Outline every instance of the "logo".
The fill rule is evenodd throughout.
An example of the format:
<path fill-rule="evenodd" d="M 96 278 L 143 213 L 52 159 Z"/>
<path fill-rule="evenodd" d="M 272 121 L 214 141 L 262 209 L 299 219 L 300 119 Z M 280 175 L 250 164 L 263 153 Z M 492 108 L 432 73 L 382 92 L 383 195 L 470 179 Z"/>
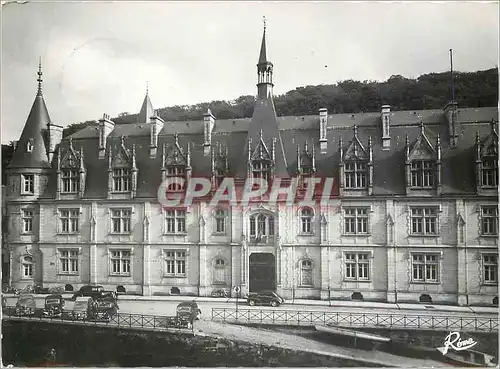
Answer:
<path fill-rule="evenodd" d="M 332 199 L 337 198 L 337 184 L 334 178 L 324 177 L 307 177 L 302 179 L 294 178 L 288 179 L 276 178 L 272 180 L 268 180 L 261 178 L 253 178 L 241 181 L 235 178 L 224 177 L 221 183 L 216 186 L 212 179 L 203 177 L 193 177 L 187 178 L 174 176 L 166 178 L 158 188 L 157 195 L 159 202 L 165 207 L 191 206 L 194 200 L 207 202 L 211 208 L 223 203 L 235 206 L 247 207 L 251 203 L 264 203 L 275 205 L 278 201 L 288 205 L 297 204 L 301 206 L 311 206 L 318 202 L 323 206 L 329 206 Z"/>
<path fill-rule="evenodd" d="M 474 339 L 470 338 L 463 340 L 460 339 L 460 332 L 452 332 L 446 336 L 443 347 L 436 348 L 444 355 L 448 354 L 449 347 L 457 351 L 467 350 L 475 346 L 478 343 Z"/>

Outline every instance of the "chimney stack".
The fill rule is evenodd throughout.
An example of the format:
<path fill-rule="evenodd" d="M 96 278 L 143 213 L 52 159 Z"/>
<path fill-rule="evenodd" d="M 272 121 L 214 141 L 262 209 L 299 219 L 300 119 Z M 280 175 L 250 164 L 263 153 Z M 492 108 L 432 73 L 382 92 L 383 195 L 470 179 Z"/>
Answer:
<path fill-rule="evenodd" d="M 163 128 L 164 124 L 164 120 L 159 116 L 158 117 L 157 109 L 156 111 L 155 109 L 154 114 L 150 119 L 151 119 L 151 125 L 150 148 L 150 156 L 151 158 L 155 158 L 157 154 L 158 142 L 158 137 L 160 132 Z"/>
<path fill-rule="evenodd" d="M 115 125 L 113 121 L 111 121 L 110 117 L 108 114 L 104 113 L 102 118 L 99 121 L 99 159 L 103 159 L 105 157 L 106 149 L 107 138 L 109 135 L 113 130 Z"/>
<path fill-rule="evenodd" d="M 204 119 L 204 156 L 208 156 L 210 154 L 211 140 L 212 133 L 215 123 L 215 118 L 212 113 L 210 109 L 208 109 L 206 113 L 203 115 Z"/>
<path fill-rule="evenodd" d="M 48 155 L 49 162 L 51 162 L 54 155 L 56 151 L 56 148 L 61 141 L 62 139 L 63 131 L 63 127 L 52 123 L 50 123 L 46 126 L 48 126 L 49 140 Z"/>
<path fill-rule="evenodd" d="M 325 108 L 321 108 L 319 109 L 320 121 L 320 130 L 319 134 L 320 150 L 322 154 L 326 153 L 327 149 L 327 130 L 328 110 Z"/>
<path fill-rule="evenodd" d="M 390 132 L 390 120 L 391 106 L 389 105 L 383 105 L 381 108 L 382 133 L 382 144 L 383 150 L 389 150 L 390 148 L 390 139 L 391 141 Z"/>

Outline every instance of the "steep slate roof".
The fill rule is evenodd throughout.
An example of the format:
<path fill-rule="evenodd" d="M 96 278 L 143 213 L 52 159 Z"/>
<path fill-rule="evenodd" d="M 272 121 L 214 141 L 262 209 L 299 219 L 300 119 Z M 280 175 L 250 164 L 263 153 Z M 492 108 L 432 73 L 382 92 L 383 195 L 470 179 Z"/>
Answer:
<path fill-rule="evenodd" d="M 353 138 L 353 126 L 358 125 L 358 136 L 363 145 L 367 147 L 369 137 L 372 137 L 374 166 L 373 195 L 404 195 L 405 140 L 407 134 L 412 145 L 420 134 L 420 119 L 424 122 L 426 136 L 434 147 L 439 132 L 442 148 L 442 194 L 475 194 L 475 135 L 478 131 L 483 142 L 491 135 L 491 120 L 499 121 L 497 108 L 461 108 L 459 114 L 461 126 L 457 148 L 450 148 L 448 142 L 448 127 L 442 110 L 399 111 L 391 113 L 391 150 L 382 150 L 380 113 L 347 114 L 329 115 L 327 129 L 328 151 L 322 155 L 319 145 L 319 115 L 277 117 L 289 174 L 293 175 L 297 167 L 297 144 L 302 149 L 306 140 L 310 148 L 315 147 L 317 171 L 319 175 L 337 177 L 339 160 L 339 140 L 342 136 L 345 149 Z M 151 124 L 130 124 L 116 125 L 108 140 L 108 148 L 112 146 L 114 154 L 120 144 L 121 135 L 125 135 L 125 145 L 129 150 L 135 143 L 138 172 L 137 197 L 155 197 L 161 181 L 162 151 L 163 143 L 168 147 L 174 143 L 174 133 L 178 132 L 178 141 L 184 152 L 190 144 L 192 176 L 211 176 L 211 155 L 205 156 L 203 150 L 203 121 L 201 117 L 199 121 L 183 122 L 166 122 L 159 136 L 157 158 L 151 159 L 149 155 L 149 145 Z M 88 127 L 72 135 L 74 148 L 78 151 L 82 145 L 87 173 L 85 198 L 105 198 L 107 194 L 108 178 L 108 159 L 98 159 L 98 132 L 95 127 Z M 228 149 L 228 176 L 238 177 L 242 162 L 246 165 L 246 157 L 242 156 L 246 146 L 248 132 L 256 130 L 252 119 L 216 120 L 212 138 L 212 149 L 216 148 L 219 143 Z M 55 198 L 55 167 L 44 196 Z M 63 153 L 69 145 L 66 138 L 61 144 Z"/>
<path fill-rule="evenodd" d="M 40 63 L 38 74 L 38 90 L 30 112 L 8 168 L 49 168 L 47 152 L 47 126 L 51 121 L 42 93 L 42 72 Z M 33 145 L 32 152 L 27 152 L 27 146 L 30 140 Z"/>

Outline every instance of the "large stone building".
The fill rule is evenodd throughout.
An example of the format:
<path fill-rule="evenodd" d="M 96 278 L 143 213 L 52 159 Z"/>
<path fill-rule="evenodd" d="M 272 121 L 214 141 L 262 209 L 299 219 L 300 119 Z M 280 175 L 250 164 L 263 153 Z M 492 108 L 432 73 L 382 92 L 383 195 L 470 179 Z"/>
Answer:
<path fill-rule="evenodd" d="M 357 299 L 391 301 L 426 301 L 465 304 L 496 304 L 498 283 L 498 157 L 497 108 L 462 108 L 452 101 L 441 110 L 393 111 L 385 104 L 378 113 L 332 114 L 321 108 L 317 115 L 277 117 L 273 101 L 273 65 L 266 57 L 265 29 L 257 66 L 258 90 L 252 119 L 217 120 L 209 111 L 197 121 L 165 122 L 156 114 L 147 93 L 135 124 L 116 124 L 105 113 L 97 126 L 89 126 L 62 140 L 62 127 L 52 123 L 42 93 L 41 69 L 39 74 L 37 94 L 8 170 L 6 209 L 9 230 L 5 245 L 9 254 L 11 283 L 17 287 L 36 284 L 74 288 L 90 283 L 146 295 L 177 293 L 205 296 L 219 289 L 240 286 L 243 293 L 272 288 L 286 298 Z M 326 207 L 316 202 L 309 207 L 260 201 L 241 207 L 231 203 L 212 208 L 204 201 L 194 201 L 191 206 L 164 207 L 156 196 L 161 183 L 170 176 L 210 177 L 215 188 L 223 178 L 301 178 L 315 176 L 335 178 L 334 194 Z M 171 192 L 183 189 L 170 185 Z"/>

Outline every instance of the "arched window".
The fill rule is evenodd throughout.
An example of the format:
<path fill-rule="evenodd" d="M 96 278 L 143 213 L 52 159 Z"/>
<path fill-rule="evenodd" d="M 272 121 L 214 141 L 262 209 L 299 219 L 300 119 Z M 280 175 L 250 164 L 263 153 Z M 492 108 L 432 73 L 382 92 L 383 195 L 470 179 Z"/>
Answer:
<path fill-rule="evenodd" d="M 216 209 L 214 213 L 214 218 L 215 222 L 214 233 L 221 234 L 225 234 L 226 232 L 226 212 L 222 209 Z"/>
<path fill-rule="evenodd" d="M 301 224 L 300 233 L 303 234 L 312 234 L 313 232 L 312 220 L 313 218 L 313 212 L 311 208 L 304 208 L 301 210 L 300 217 Z"/>
<path fill-rule="evenodd" d="M 216 284 L 226 284 L 225 275 L 226 264 L 225 260 L 221 258 L 217 258 L 214 262 L 214 266 L 213 283 Z"/>
<path fill-rule="evenodd" d="M 301 275 L 300 276 L 301 286 L 312 286 L 313 284 L 313 268 L 312 261 L 308 259 L 305 259 L 300 262 L 300 271 Z"/>
<path fill-rule="evenodd" d="M 264 214 L 258 214 L 250 216 L 250 237 L 256 242 L 267 242 L 270 237 L 274 236 L 275 232 L 274 227 L 274 218 L 272 215 Z"/>
<path fill-rule="evenodd" d="M 22 259 L 22 277 L 25 278 L 33 278 L 33 257 L 31 256 L 24 256 Z"/>

